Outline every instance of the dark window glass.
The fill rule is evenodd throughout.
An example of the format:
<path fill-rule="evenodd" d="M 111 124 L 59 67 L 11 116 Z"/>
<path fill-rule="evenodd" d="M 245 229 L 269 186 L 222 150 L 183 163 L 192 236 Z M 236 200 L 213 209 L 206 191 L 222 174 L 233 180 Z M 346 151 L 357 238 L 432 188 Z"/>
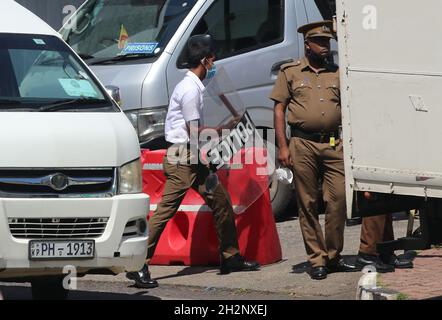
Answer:
<path fill-rule="evenodd" d="M 284 19 L 284 15 L 283 0 L 218 0 L 208 10 L 193 31 L 191 35 L 198 34 L 210 34 L 215 41 L 217 50 L 217 60 L 229 57 L 275 44 L 283 41 Z M 186 67 L 185 58 L 183 54 L 179 59 L 178 66 L 182 68 Z"/>

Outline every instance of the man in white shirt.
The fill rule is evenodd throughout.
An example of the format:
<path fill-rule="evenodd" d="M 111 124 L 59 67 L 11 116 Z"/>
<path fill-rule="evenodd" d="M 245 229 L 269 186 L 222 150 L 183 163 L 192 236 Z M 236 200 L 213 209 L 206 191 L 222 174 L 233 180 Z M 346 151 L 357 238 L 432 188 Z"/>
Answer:
<path fill-rule="evenodd" d="M 189 69 L 185 77 L 176 87 L 171 97 L 165 124 L 165 132 L 168 149 L 163 165 L 166 181 L 162 199 L 149 221 L 149 231 L 148 250 L 145 266 L 138 272 L 128 273 L 127 277 L 135 281 L 135 286 L 141 288 L 153 288 L 158 286 L 157 280 L 151 279 L 148 269 L 148 264 L 153 256 L 160 237 L 167 223 L 176 213 L 187 191 L 192 188 L 199 192 L 213 211 L 217 234 L 220 243 L 221 275 L 237 271 L 254 271 L 259 269 L 259 264 L 255 262 L 248 262 L 239 253 L 239 249 L 233 209 L 229 195 L 220 183 L 212 190 L 207 190 L 205 182 L 210 173 L 209 167 L 199 161 L 199 155 L 194 153 L 198 150 L 197 146 L 190 146 L 190 130 L 202 130 L 202 116 L 204 87 L 202 80 L 213 77 L 216 70 L 214 63 L 215 57 L 212 41 L 209 35 L 196 35 L 189 39 L 187 47 L 187 57 Z M 197 122 L 197 126 L 192 125 Z"/>
<path fill-rule="evenodd" d="M 186 124 L 192 121 L 201 121 L 202 108 L 203 104 L 202 101 L 205 88 L 203 84 L 196 74 L 191 71 L 187 71 L 185 77 L 176 87 L 171 97 L 165 124 L 165 135 L 166 141 L 172 144 L 185 144 L 190 141 L 188 128 Z"/>

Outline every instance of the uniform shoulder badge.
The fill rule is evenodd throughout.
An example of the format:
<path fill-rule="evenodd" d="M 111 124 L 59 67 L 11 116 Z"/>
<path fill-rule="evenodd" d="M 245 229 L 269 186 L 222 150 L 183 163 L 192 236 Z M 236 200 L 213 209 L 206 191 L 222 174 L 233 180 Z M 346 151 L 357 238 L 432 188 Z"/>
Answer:
<path fill-rule="evenodd" d="M 291 67 L 295 67 L 300 65 L 302 61 L 294 60 L 293 61 L 282 65 L 281 68 L 281 70 L 284 70 Z"/>

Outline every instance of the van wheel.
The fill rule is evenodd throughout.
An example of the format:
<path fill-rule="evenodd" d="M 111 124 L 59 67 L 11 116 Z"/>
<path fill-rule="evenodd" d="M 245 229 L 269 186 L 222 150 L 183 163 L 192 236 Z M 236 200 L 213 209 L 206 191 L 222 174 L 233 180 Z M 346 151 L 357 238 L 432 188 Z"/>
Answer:
<path fill-rule="evenodd" d="M 296 208 L 296 200 L 293 186 L 284 184 L 277 180 L 274 173 L 270 178 L 269 191 L 272 208 L 273 215 L 276 221 L 280 221 L 289 216 L 295 216 L 297 211 Z M 279 168 L 279 162 L 277 156 L 279 151 L 278 147 L 272 144 L 267 143 L 267 137 L 265 132 L 264 140 L 269 153 L 273 154 L 273 158 L 275 162 L 275 168 Z"/>
<path fill-rule="evenodd" d="M 293 201 L 291 201 L 294 196 L 293 191 L 291 185 L 286 185 L 282 183 L 277 181 L 276 177 L 274 176 L 269 187 L 270 198 L 272 207 L 273 215 L 276 221 L 280 221 L 289 215 L 288 213 L 289 205 Z"/>
<path fill-rule="evenodd" d="M 50 277 L 42 277 L 36 278 L 31 280 L 32 292 L 32 298 L 35 300 L 66 300 L 68 297 L 69 291 L 63 287 L 63 282 L 64 276 L 52 276 Z"/>

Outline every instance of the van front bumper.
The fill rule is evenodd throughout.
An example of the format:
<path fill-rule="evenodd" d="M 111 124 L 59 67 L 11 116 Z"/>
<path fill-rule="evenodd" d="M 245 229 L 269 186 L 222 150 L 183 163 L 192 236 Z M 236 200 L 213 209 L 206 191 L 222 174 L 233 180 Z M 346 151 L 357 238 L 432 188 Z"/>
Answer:
<path fill-rule="evenodd" d="M 78 276 L 89 273 L 108 274 L 117 274 L 123 272 L 137 271 L 143 266 L 147 252 L 147 227 L 145 232 L 123 237 L 128 221 L 142 220 L 146 222 L 149 205 L 149 197 L 144 194 L 134 194 L 132 195 L 121 195 L 110 198 L 74 199 L 0 199 L 0 279 L 14 278 L 15 279 L 49 275 L 61 274 L 66 267 L 73 266 Z M 28 238 L 15 238 L 10 231 L 9 222 L 10 218 L 23 219 L 44 219 L 53 218 L 57 219 L 76 218 L 107 218 L 107 224 L 101 236 L 91 239 L 95 241 L 95 258 L 86 260 L 54 260 L 34 261 L 29 259 L 29 240 L 52 240 L 54 239 Z M 82 240 L 85 238 L 74 238 L 69 240 Z"/>

